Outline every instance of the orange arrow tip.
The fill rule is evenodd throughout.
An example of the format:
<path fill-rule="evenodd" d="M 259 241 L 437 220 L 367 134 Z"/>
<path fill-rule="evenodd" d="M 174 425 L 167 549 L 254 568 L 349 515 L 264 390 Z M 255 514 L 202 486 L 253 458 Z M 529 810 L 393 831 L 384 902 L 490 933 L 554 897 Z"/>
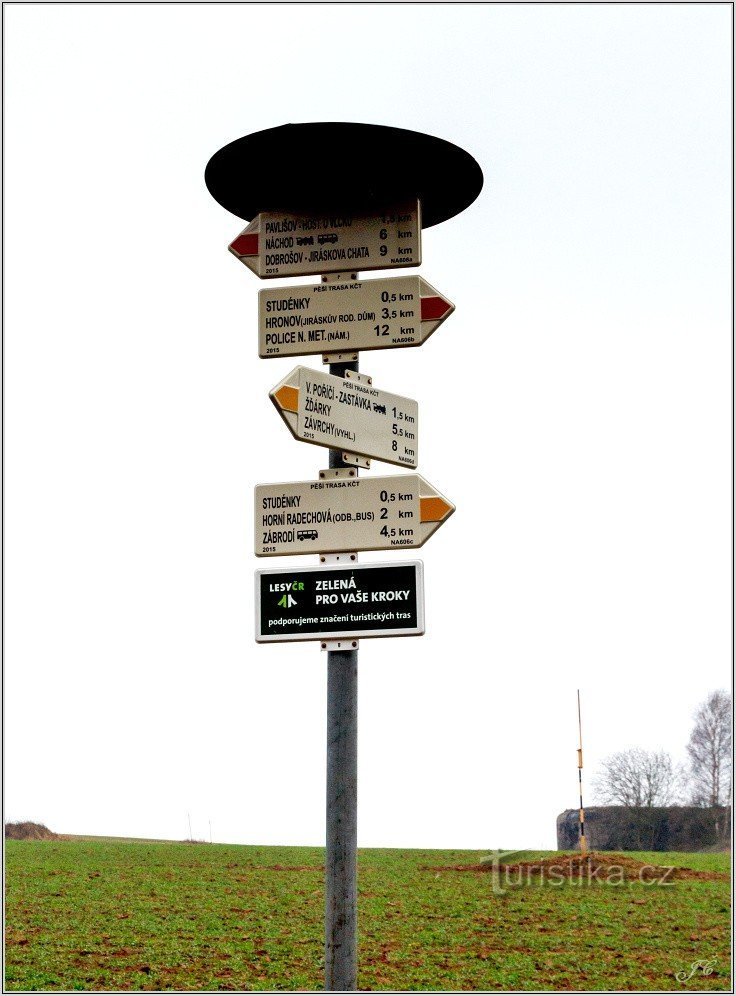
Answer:
<path fill-rule="evenodd" d="M 281 409 L 290 412 L 297 413 L 298 409 L 299 389 L 287 385 L 283 385 L 272 393 L 273 398 Z"/>
<path fill-rule="evenodd" d="M 441 497 L 436 496 L 434 497 L 420 497 L 420 522 L 441 522 L 455 510 L 454 506 Z"/>

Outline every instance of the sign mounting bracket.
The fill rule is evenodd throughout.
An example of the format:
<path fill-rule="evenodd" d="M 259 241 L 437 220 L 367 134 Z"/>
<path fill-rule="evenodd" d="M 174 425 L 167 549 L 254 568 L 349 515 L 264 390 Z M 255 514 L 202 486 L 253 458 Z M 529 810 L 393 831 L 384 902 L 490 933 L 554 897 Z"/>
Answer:
<path fill-rule="evenodd" d="M 365 469 L 370 469 L 371 463 L 370 459 L 354 453 L 342 452 L 341 455 L 343 462 Z"/>
<path fill-rule="evenodd" d="M 336 566 L 351 563 L 355 563 L 359 560 L 357 552 L 346 551 L 346 552 L 322 554 L 319 555 L 320 563 L 325 566 Z"/>
<path fill-rule="evenodd" d="M 330 468 L 319 471 L 319 479 L 322 480 L 329 479 L 356 478 L 357 472 L 352 468 Z"/>
<path fill-rule="evenodd" d="M 321 275 L 321 283 L 339 283 L 349 281 L 357 281 L 358 277 L 358 272 L 352 272 L 348 274 L 344 273 L 330 273 Z"/>
<path fill-rule="evenodd" d="M 372 384 L 372 377 L 360 372 L 359 372 L 348 369 L 345 372 L 346 379 L 353 380 L 359 383 L 371 386 Z"/>
<path fill-rule="evenodd" d="M 320 644 L 320 650 L 329 652 L 355 650 L 359 649 L 359 640 L 328 640 L 330 641 L 325 641 Z"/>
<path fill-rule="evenodd" d="M 323 353 L 322 360 L 323 364 L 344 363 L 350 363 L 358 360 L 358 350 L 350 352 Z"/>

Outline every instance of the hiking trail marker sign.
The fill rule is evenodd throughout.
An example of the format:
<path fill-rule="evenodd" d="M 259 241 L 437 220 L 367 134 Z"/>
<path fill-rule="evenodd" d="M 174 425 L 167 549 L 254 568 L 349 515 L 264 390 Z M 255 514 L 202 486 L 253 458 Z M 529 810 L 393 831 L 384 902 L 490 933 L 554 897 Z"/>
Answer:
<path fill-rule="evenodd" d="M 423 567 L 421 561 L 369 564 L 329 568 L 318 566 L 302 568 L 284 568 L 256 572 L 256 641 L 261 642 L 350 639 L 364 637 L 416 636 L 424 633 Z"/>
<path fill-rule="evenodd" d="M 282 212 L 261 212 L 229 246 L 229 250 L 260 278 L 270 278 L 418 266 L 421 262 L 421 224 L 419 202 L 415 200 L 385 210 L 384 214 L 359 215 L 330 213 L 301 215 Z"/>
<path fill-rule="evenodd" d="M 454 305 L 419 275 L 403 275 L 397 277 L 318 284 L 314 286 L 290 286 L 264 289 L 259 292 L 259 357 L 265 358 L 414 346 L 420 346 L 454 310 Z"/>
<path fill-rule="evenodd" d="M 415 468 L 418 462 L 418 405 L 416 401 L 374 388 L 370 377 L 348 370 L 344 378 L 303 366 L 298 366 L 272 390 L 269 396 L 295 438 L 369 459 L 374 458 L 390 463 Z"/>
<path fill-rule="evenodd" d="M 330 471 L 325 471 L 321 480 L 259 485 L 255 489 L 255 553 L 261 557 L 300 554 L 371 550 L 383 550 L 420 547 L 454 513 L 455 507 L 419 474 L 411 474 L 382 477 L 332 477 Z"/>

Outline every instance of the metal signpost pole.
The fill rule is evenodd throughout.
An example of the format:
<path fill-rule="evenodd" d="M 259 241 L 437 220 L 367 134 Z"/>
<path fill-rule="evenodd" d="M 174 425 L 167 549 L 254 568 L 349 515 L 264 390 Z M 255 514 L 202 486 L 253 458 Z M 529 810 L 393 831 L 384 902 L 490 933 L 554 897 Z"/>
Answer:
<path fill-rule="evenodd" d="M 357 761 L 358 697 L 358 649 L 327 652 L 327 750 L 326 783 L 325 928 L 325 990 L 330 991 L 357 991 Z M 350 363 L 330 364 L 328 372 L 344 378 L 346 368 L 358 372 L 358 360 Z M 350 466 L 343 461 L 341 451 L 330 449 L 329 454 L 329 468 L 345 468 Z"/>

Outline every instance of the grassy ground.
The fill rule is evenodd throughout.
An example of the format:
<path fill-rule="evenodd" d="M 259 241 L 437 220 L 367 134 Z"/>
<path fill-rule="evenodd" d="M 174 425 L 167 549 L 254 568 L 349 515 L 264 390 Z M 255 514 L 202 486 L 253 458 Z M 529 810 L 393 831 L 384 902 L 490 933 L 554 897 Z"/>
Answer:
<path fill-rule="evenodd" d="M 84 840 L 6 842 L 6 990 L 237 990 L 322 988 L 323 882 L 321 849 Z M 437 870 L 476 863 L 483 856 L 477 852 L 366 850 L 359 855 L 360 988 L 428 990 L 555 989 L 730 990 L 728 855 L 635 855 L 642 860 L 699 869 L 704 877 L 660 885 L 635 881 L 617 885 L 575 880 L 556 885 L 473 871 Z M 685 982 L 675 977 L 700 961 L 710 964 Z"/>

